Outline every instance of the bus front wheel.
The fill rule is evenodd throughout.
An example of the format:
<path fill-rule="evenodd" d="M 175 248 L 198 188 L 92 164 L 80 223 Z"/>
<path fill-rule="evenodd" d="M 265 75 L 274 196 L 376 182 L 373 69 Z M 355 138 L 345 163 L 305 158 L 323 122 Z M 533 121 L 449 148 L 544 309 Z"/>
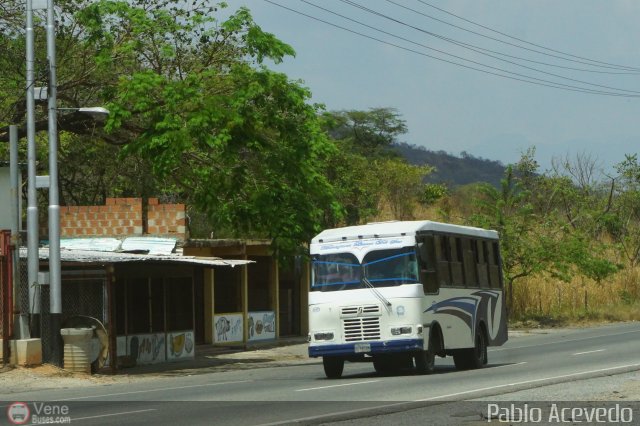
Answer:
<path fill-rule="evenodd" d="M 416 372 L 419 374 L 430 374 L 434 372 L 435 366 L 435 353 L 431 350 L 427 350 L 425 351 L 421 351 L 415 354 L 414 357 Z"/>
<path fill-rule="evenodd" d="M 332 357 L 325 356 L 323 359 L 323 365 L 326 377 L 332 379 L 340 378 L 342 375 L 344 367 L 344 359 L 339 357 Z"/>

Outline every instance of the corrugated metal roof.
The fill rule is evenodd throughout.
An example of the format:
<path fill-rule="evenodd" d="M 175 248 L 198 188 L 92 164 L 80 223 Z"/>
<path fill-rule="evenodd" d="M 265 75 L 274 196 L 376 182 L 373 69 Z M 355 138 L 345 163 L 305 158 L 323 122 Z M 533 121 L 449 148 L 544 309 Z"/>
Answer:
<path fill-rule="evenodd" d="M 68 239 L 60 239 L 60 245 L 61 249 L 76 250 L 86 250 L 97 251 L 114 252 L 120 250 L 121 242 L 119 239 L 113 238 L 72 238 Z"/>
<path fill-rule="evenodd" d="M 121 249 L 125 252 L 145 252 L 149 254 L 158 254 L 169 255 L 175 251 L 177 240 L 175 239 L 152 237 L 128 237 L 122 242 Z"/>
<path fill-rule="evenodd" d="M 173 238 L 145 237 L 129 237 L 122 240 L 115 238 L 76 238 L 60 239 L 60 245 L 61 249 L 77 250 L 85 250 L 107 252 L 126 252 L 169 255 L 174 252 L 176 248 L 177 240 Z"/>
<path fill-rule="evenodd" d="M 61 262 L 68 262 L 91 263 L 112 263 L 145 262 L 180 263 L 185 264 L 195 264 L 207 266 L 230 266 L 232 267 L 244 265 L 255 262 L 248 260 L 243 260 L 225 259 L 214 257 L 206 257 L 184 256 L 180 254 L 158 255 L 116 252 L 110 252 L 91 250 L 75 250 L 61 249 Z M 39 248 L 39 259 L 44 260 L 49 260 L 49 248 Z M 20 258 L 27 258 L 27 248 L 20 248 Z"/>

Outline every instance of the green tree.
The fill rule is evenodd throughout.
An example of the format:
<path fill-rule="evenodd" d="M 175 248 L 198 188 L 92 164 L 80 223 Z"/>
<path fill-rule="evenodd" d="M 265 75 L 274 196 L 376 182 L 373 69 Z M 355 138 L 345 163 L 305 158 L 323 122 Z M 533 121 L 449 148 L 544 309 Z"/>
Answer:
<path fill-rule="evenodd" d="M 521 278 L 538 274 L 546 274 L 564 281 L 569 281 L 575 276 L 583 276 L 600 282 L 618 270 L 617 266 L 608 260 L 604 253 L 606 246 L 594 239 L 591 227 L 577 227 L 575 218 L 583 213 L 572 210 L 571 216 L 574 220 L 568 219 L 565 202 L 568 195 L 573 196 L 574 189 L 566 179 L 550 178 L 537 172 L 537 165 L 528 151 L 517 165 L 508 167 L 500 189 L 487 185 L 482 186 L 477 204 L 478 211 L 472 218 L 473 223 L 480 226 L 497 230 L 501 239 L 503 269 L 509 292 L 509 306 L 513 310 L 513 282 Z M 558 198 L 558 203 L 553 201 L 554 196 Z"/>
<path fill-rule="evenodd" d="M 407 132 L 406 123 L 395 109 L 386 107 L 384 108 L 373 108 L 367 111 L 355 110 L 329 112 L 324 115 L 324 125 L 330 137 L 339 142 L 341 147 L 352 151 L 368 158 L 384 156 L 397 156 L 392 150 L 392 145 L 398 142 L 397 138 Z"/>
<path fill-rule="evenodd" d="M 423 201 L 426 191 L 426 185 L 423 183 L 424 177 L 432 172 L 434 168 L 427 166 L 416 166 L 408 164 L 406 161 L 398 159 L 385 159 L 378 161 L 376 165 L 378 177 L 381 183 L 380 191 L 384 199 L 390 207 L 395 219 L 402 220 L 408 220 L 415 219 L 414 215 L 417 205 Z"/>
<path fill-rule="evenodd" d="M 242 7 L 223 21 L 216 20 L 218 6 L 204 0 L 186 3 L 175 0 L 58 0 L 58 57 L 59 99 L 62 107 L 106 105 L 111 112 L 104 131 L 68 115 L 59 116 L 59 131 L 76 136 L 62 136 L 62 149 L 70 161 L 83 161 L 82 153 L 71 144 L 87 134 L 122 148 L 117 155 L 112 149 L 91 149 L 86 151 L 103 156 L 96 161 L 112 164 L 107 167 L 95 166 L 99 176 L 88 186 L 109 187 L 117 194 L 132 191 L 171 192 L 206 215 L 214 235 L 271 237 L 280 253 L 289 253 L 313 235 L 326 219 L 340 213 L 325 174 L 326 161 L 334 149 L 320 128 L 319 108 L 309 103 L 310 91 L 283 75 L 269 70 L 262 64 L 265 59 L 278 62 L 295 53 L 292 48 L 261 28 L 254 22 L 248 9 Z M 0 29 L 0 39 L 20 52 L 21 29 Z M 66 185 L 79 179 L 75 172 L 92 173 L 79 162 L 78 167 L 67 169 L 61 179 Z M 20 109 L 22 93 L 15 91 L 9 104 Z M 81 198 L 62 188 L 68 199 L 90 198 L 89 188 Z M 19 88 L 24 77 L 18 73 L 11 78 Z M 127 171 L 114 180 L 118 166 Z M 7 107 L 0 117 L 7 117 L 13 108 Z M 10 5 L 23 4 L 17 0 L 7 0 Z M 45 121 L 43 116 L 38 122 L 39 130 Z M 4 137 L 6 129 L 0 129 L 0 139 Z M 3 123 L 16 121 L 2 118 Z"/>
<path fill-rule="evenodd" d="M 515 177 L 512 166 L 507 166 L 500 190 L 486 183 L 480 187 L 480 197 L 477 201 L 478 212 L 471 219 L 473 224 L 484 228 L 497 230 L 499 234 L 502 253 L 502 266 L 508 289 L 509 301 L 509 308 L 513 310 L 513 283 L 518 279 L 532 275 L 543 270 L 551 259 L 551 254 L 548 250 L 548 245 L 546 240 L 540 238 L 536 221 L 529 199 L 529 195 Z"/>
<path fill-rule="evenodd" d="M 407 131 L 406 123 L 394 108 L 373 108 L 366 111 L 351 110 L 347 111 L 329 112 L 323 114 L 323 127 L 335 144 L 337 151 L 331 158 L 328 176 L 336 191 L 336 195 L 345 212 L 344 220 L 347 225 L 360 224 L 378 216 L 384 207 L 388 206 L 395 219 L 411 219 L 418 204 L 426 204 L 434 201 L 444 194 L 442 185 L 424 185 L 424 178 L 435 170 L 431 167 L 412 165 L 397 155 L 394 149 L 399 137 Z"/>
<path fill-rule="evenodd" d="M 329 157 L 326 175 L 334 189 L 335 196 L 339 203 L 342 214 L 332 216 L 328 223 L 332 227 L 343 225 L 355 225 L 367 222 L 377 216 L 380 199 L 380 179 L 369 159 L 351 151 L 342 149 L 337 145 Z"/>
<path fill-rule="evenodd" d="M 637 265 L 640 260 L 640 163 L 638 162 L 637 153 L 632 155 L 626 155 L 625 160 L 617 164 L 616 168 L 619 174 L 619 183 L 613 210 L 614 214 L 607 216 L 607 226 L 611 234 L 614 238 L 620 250 L 627 262 L 633 267 Z"/>

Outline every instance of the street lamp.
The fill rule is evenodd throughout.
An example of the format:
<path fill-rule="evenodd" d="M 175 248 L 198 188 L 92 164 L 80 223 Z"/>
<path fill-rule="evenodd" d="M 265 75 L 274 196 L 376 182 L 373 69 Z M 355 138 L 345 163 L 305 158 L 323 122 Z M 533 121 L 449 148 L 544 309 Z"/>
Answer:
<path fill-rule="evenodd" d="M 58 180 L 58 170 L 57 111 L 70 110 L 90 115 L 95 119 L 103 119 L 110 113 L 104 108 L 99 107 L 81 108 L 57 108 L 56 58 L 54 0 L 46 0 L 47 19 L 46 23 L 47 53 L 49 68 L 49 84 L 47 89 L 48 107 L 49 173 L 49 206 L 48 210 L 49 236 L 50 327 L 51 339 L 51 360 L 55 365 L 62 366 L 62 340 L 60 333 L 62 307 L 61 292 L 60 237 L 60 214 Z M 28 278 L 30 313 L 32 317 L 32 337 L 40 337 L 40 295 L 38 289 L 39 253 L 38 215 L 36 185 L 36 150 L 35 135 L 34 50 L 33 9 L 45 9 L 44 0 L 26 0 L 26 86 L 28 178 L 27 233 Z"/>
<path fill-rule="evenodd" d="M 61 271 L 60 236 L 60 216 L 58 174 L 58 160 L 57 153 L 58 149 L 57 136 L 57 112 L 62 111 L 74 111 L 85 114 L 98 121 L 104 121 L 110 112 L 104 107 L 62 108 L 56 108 L 55 90 L 49 92 L 48 132 L 49 150 L 49 205 L 48 210 L 49 256 L 50 311 L 51 361 L 54 365 L 63 366 L 63 342 L 60 334 L 62 309 Z M 52 88 L 55 84 L 55 79 L 51 79 L 50 84 Z"/>
<path fill-rule="evenodd" d="M 50 301 L 51 360 L 54 365 L 63 366 L 63 342 L 60 334 L 62 310 L 61 283 L 60 234 L 60 215 L 58 177 L 58 167 L 57 112 L 64 109 L 57 109 L 56 50 L 55 31 L 54 0 L 47 0 L 47 52 L 49 67 L 48 105 L 49 172 L 49 205 L 48 209 L 49 241 L 49 267 Z M 97 107 L 78 108 L 77 111 L 95 117 L 105 118 L 108 112 L 105 108 Z"/>
<path fill-rule="evenodd" d="M 109 114 L 109 110 L 103 107 L 84 107 L 79 109 L 78 107 L 77 112 L 88 115 L 92 118 L 97 121 L 104 121 Z M 60 107 L 58 110 L 62 110 Z"/>

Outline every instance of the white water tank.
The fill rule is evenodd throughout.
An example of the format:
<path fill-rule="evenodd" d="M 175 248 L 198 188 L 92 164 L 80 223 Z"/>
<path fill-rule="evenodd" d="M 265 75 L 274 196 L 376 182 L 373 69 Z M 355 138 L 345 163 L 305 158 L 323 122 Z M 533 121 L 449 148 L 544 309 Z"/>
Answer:
<path fill-rule="evenodd" d="M 64 343 L 64 369 L 75 372 L 79 372 L 91 374 L 91 340 L 94 333 L 93 328 L 64 328 L 60 330 Z"/>

